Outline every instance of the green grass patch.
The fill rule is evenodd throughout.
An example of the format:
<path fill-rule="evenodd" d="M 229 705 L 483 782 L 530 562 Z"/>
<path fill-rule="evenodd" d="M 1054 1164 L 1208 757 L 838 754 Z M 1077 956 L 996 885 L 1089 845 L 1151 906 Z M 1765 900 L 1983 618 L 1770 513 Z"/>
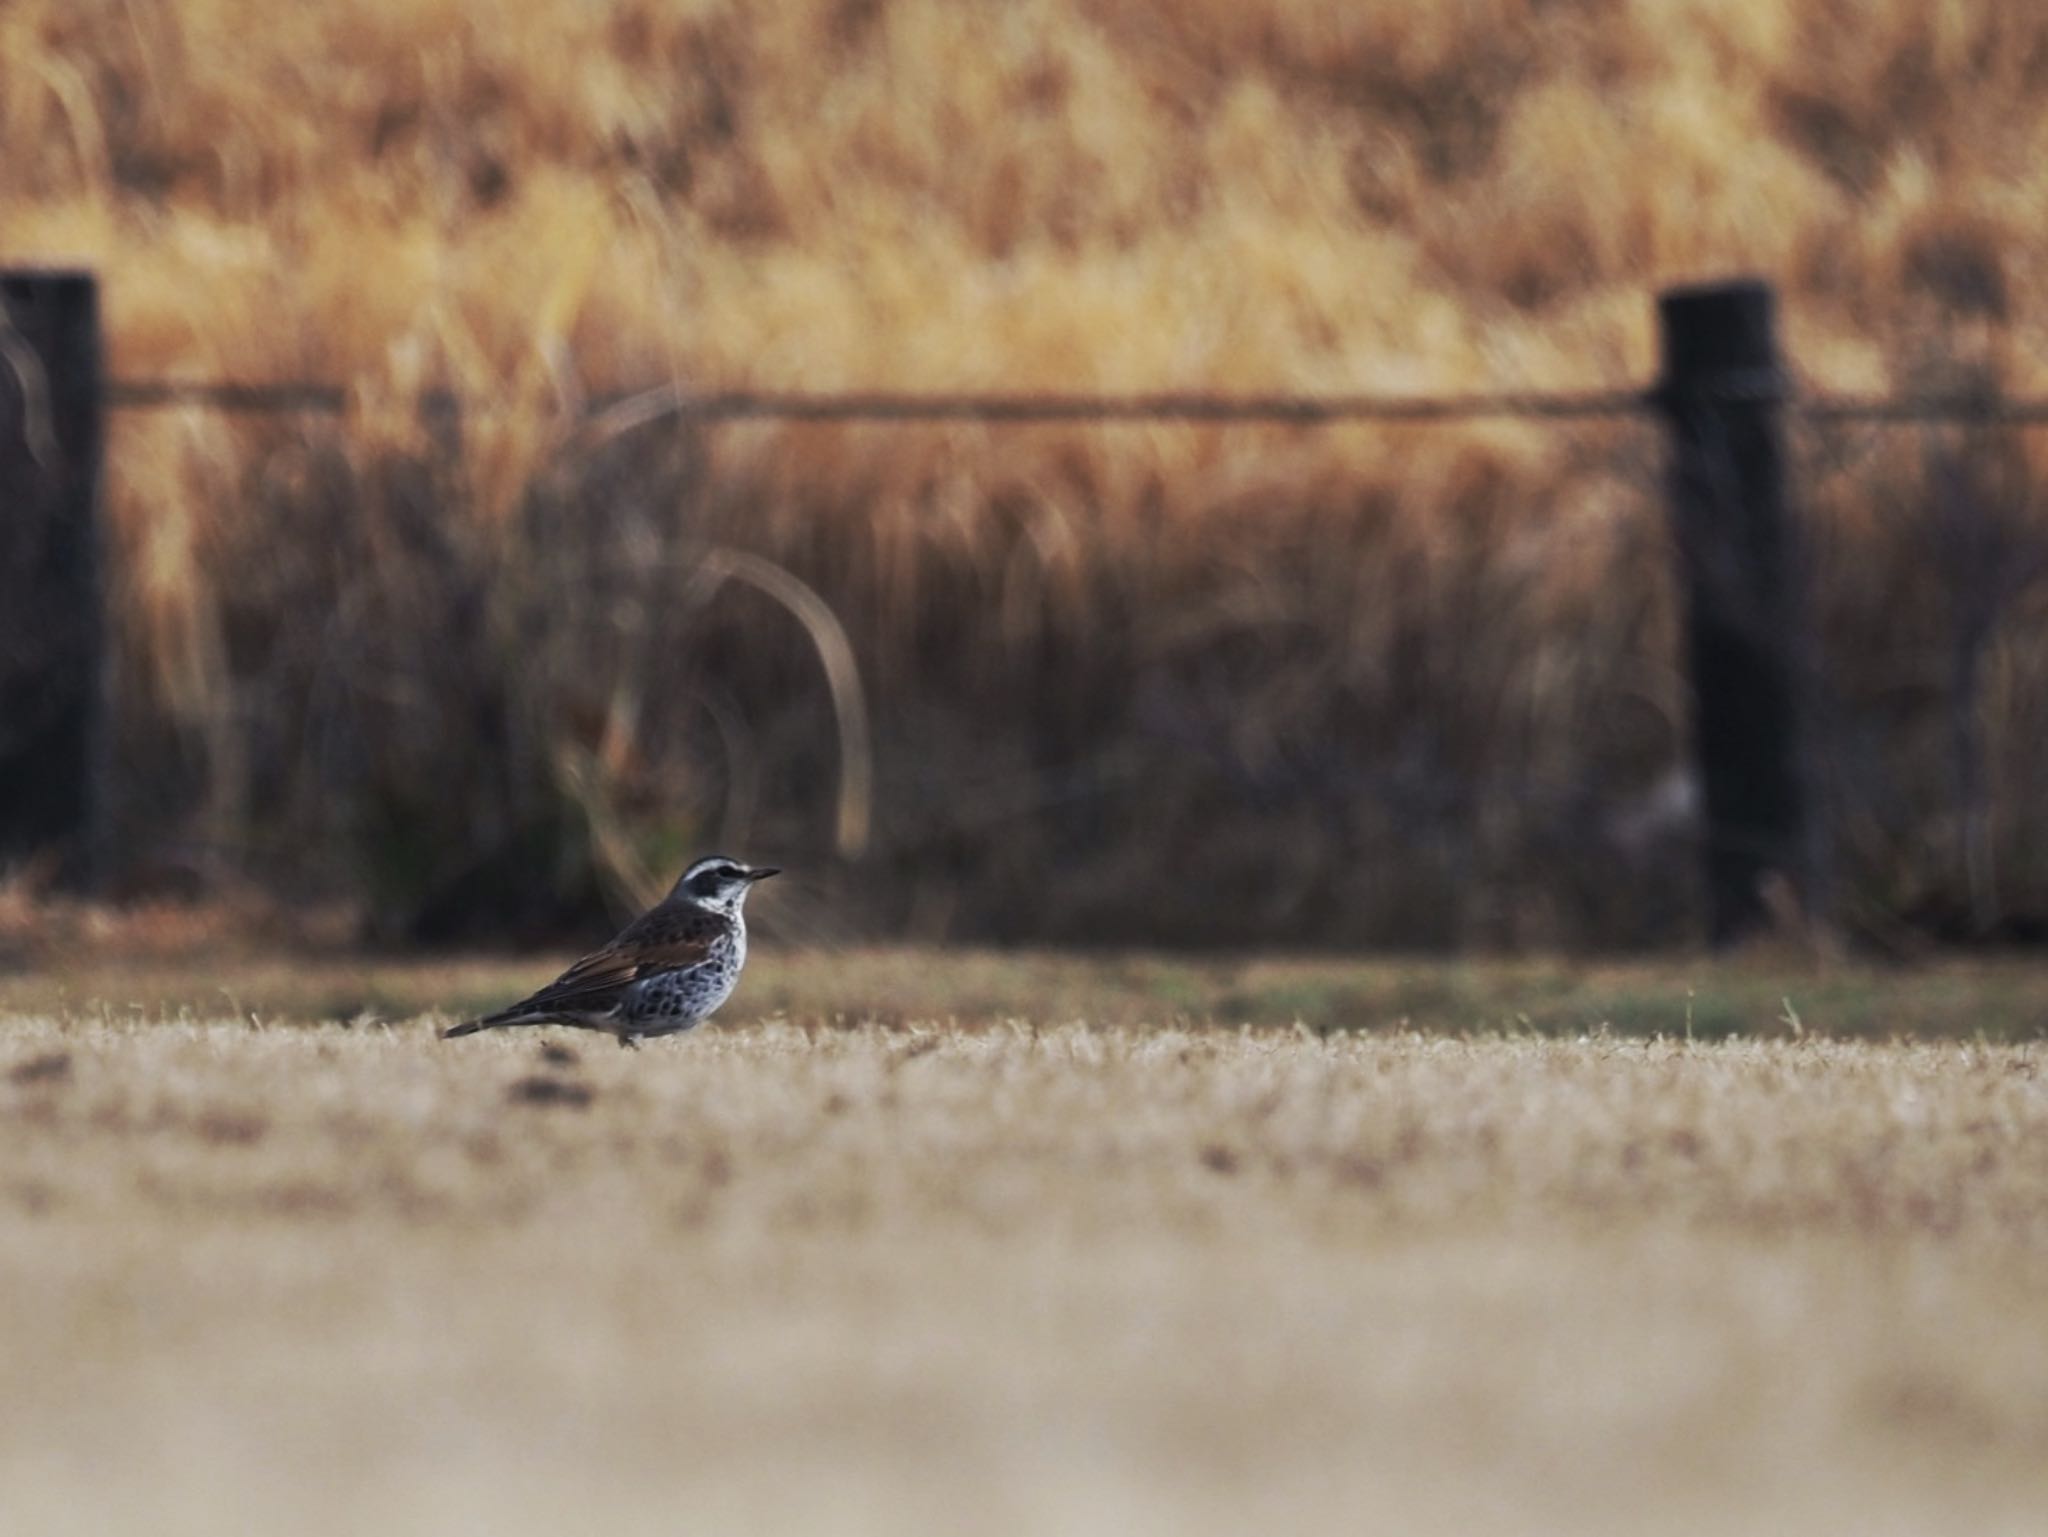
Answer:
<path fill-rule="evenodd" d="M 1634 1037 L 1792 1037 L 2035 1039 L 2048 1032 L 2048 964 L 2028 959 L 1946 959 L 1912 968 L 1779 963 L 1699 956 L 1580 964 L 1558 959 L 1238 958 L 910 949 L 778 950 L 764 943 L 727 1014 L 739 1019 L 778 1015 L 850 1027 L 1015 1019 L 1123 1024 L 1303 1025 L 1319 1033 L 1403 1029 L 1447 1033 L 1611 1034 Z M 265 1023 L 398 1020 L 429 1012 L 463 1017 L 496 1007 L 550 979 L 572 956 L 547 954 L 526 959 L 416 960 L 342 956 L 193 959 L 133 965 L 82 955 L 0 978 L 0 1009 L 144 1019 L 251 1017 Z"/>

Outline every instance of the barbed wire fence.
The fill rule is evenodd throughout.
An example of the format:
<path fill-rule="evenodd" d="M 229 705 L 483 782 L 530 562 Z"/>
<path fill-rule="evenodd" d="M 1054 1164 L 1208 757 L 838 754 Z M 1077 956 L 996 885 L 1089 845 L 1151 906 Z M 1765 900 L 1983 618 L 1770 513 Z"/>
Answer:
<path fill-rule="evenodd" d="M 1728 942 L 1782 920 L 1784 891 L 1806 916 L 1825 922 L 1832 899 L 1824 822 L 1816 807 L 1812 632 L 1805 533 L 1791 510 L 1785 438 L 1789 421 L 1828 430 L 1908 424 L 2024 428 L 2048 425 L 2048 399 L 2015 399 L 1980 390 L 1893 396 L 1827 394 L 1801 388 L 1778 346 L 1775 293 L 1757 280 L 1676 289 L 1658 296 L 1662 376 L 1648 388 L 1426 395 L 1161 392 L 1127 393 L 690 390 L 668 384 L 561 401 L 580 434 L 602 440 L 654 426 L 732 423 L 971 423 L 989 426 L 1161 424 L 1262 425 L 1309 429 L 1347 423 L 1422 425 L 1499 420 L 1559 422 L 1649 418 L 1666 429 L 1665 483 L 1686 617 L 1685 666 L 1692 693 L 1692 749 L 1704 814 L 1703 845 L 1711 934 Z M 87 272 L 0 273 L 0 539 L 6 539 L 0 626 L 0 865 L 57 850 L 75 879 L 88 888 L 104 870 L 105 661 L 99 468 L 107 414 L 191 409 L 259 417 L 347 416 L 359 403 L 349 387 L 321 381 L 244 382 L 102 376 L 96 279 Z M 502 408 L 446 390 L 428 390 L 403 403 L 425 419 L 487 419 Z"/>
<path fill-rule="evenodd" d="M 585 402 L 584 419 L 634 424 L 665 419 L 692 424 L 737 421 L 1035 424 L 1200 423 L 1313 427 L 1348 422 L 1411 424 L 1495 419 L 1568 420 L 1640 416 L 1657 410 L 1665 395 L 1661 388 L 1554 392 L 1514 392 L 1429 395 L 1341 394 L 1232 394 L 1175 391 L 1121 394 L 854 391 L 825 393 L 747 390 L 692 392 L 665 385 L 635 391 L 595 393 Z M 1773 374 L 1762 386 L 1766 396 L 1818 424 L 1893 424 L 2048 425 L 2048 400 L 2006 399 L 1963 393 L 1900 398 L 1816 393 L 1802 389 L 1789 374 Z M 347 414 L 353 393 L 343 386 L 300 381 L 254 384 L 191 380 L 116 378 L 105 384 L 105 406 L 112 411 L 195 409 L 254 415 Z M 429 390 L 412 399 L 421 416 L 491 415 L 492 406 L 447 390 Z"/>

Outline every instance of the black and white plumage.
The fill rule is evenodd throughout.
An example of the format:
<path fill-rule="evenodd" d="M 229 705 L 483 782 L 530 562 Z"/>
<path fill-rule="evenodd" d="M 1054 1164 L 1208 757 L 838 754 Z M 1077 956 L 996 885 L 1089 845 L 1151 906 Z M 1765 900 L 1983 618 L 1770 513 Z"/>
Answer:
<path fill-rule="evenodd" d="M 623 1047 L 636 1045 L 639 1037 L 686 1032 L 714 1012 L 732 994 L 748 953 L 744 901 L 755 883 L 780 872 L 774 867 L 749 867 L 721 855 L 692 863 L 661 902 L 633 922 L 610 943 L 575 963 L 551 984 L 505 1010 L 446 1029 L 444 1039 L 491 1029 L 553 1023 L 611 1033 Z"/>

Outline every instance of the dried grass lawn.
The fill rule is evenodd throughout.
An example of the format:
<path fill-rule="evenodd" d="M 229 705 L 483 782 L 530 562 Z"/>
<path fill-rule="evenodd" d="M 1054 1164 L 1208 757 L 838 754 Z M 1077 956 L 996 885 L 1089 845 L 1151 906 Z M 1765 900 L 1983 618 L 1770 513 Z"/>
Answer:
<path fill-rule="evenodd" d="M 315 1022 L 325 1005 L 289 1006 L 283 968 L 213 985 L 272 1000 L 197 1008 L 198 981 L 79 969 L 0 985 L 1 1521 L 9 1531 L 931 1531 L 2032 1532 L 2048 1498 L 2048 1051 L 2039 1041 L 1634 1038 L 1605 1034 L 1349 1031 L 1192 1025 L 1138 997 L 1196 985 L 1158 961 L 1087 1025 L 1062 1011 L 1090 963 L 847 957 L 848 987 L 982 1003 L 836 1021 L 813 1006 L 838 962 L 763 959 L 728 1023 L 632 1054 L 567 1033 L 436 1043 L 427 1017 Z M 531 969 L 435 968 L 358 981 L 363 997 L 517 987 Z M 1037 977 L 1046 1008 L 1008 1011 Z M 313 967 L 304 1000 L 340 985 Z"/>

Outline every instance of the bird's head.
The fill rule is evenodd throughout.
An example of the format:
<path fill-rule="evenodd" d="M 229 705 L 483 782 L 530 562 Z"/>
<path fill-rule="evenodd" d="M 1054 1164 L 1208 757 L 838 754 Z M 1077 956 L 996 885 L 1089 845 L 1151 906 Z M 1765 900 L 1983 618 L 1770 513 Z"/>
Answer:
<path fill-rule="evenodd" d="M 754 883 L 780 873 L 776 867 L 751 867 L 723 856 L 711 856 L 695 861 L 679 878 L 671 894 L 672 898 L 688 901 L 703 907 L 726 912 L 737 911 Z"/>

